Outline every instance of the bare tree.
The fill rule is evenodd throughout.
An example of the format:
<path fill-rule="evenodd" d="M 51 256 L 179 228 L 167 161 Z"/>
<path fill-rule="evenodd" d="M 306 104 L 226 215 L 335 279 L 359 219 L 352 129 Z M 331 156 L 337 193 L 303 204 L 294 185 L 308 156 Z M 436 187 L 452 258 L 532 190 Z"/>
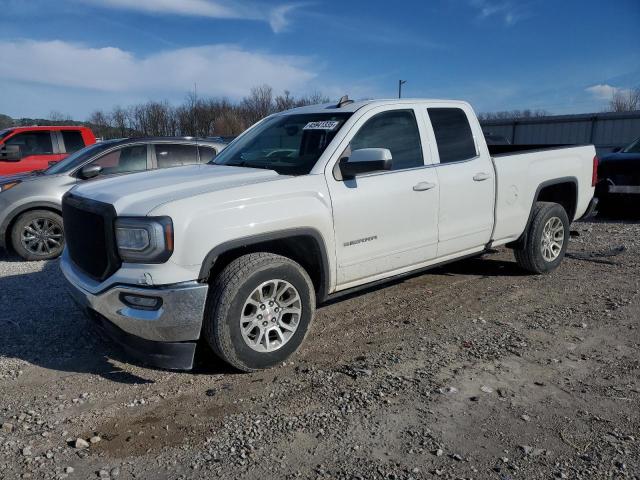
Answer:
<path fill-rule="evenodd" d="M 609 103 L 609 111 L 616 112 L 623 112 L 640 110 L 640 87 L 627 90 L 616 90 L 612 98 Z"/>
<path fill-rule="evenodd" d="M 130 128 L 129 114 L 129 110 L 125 109 L 120 106 L 115 106 L 110 115 L 110 125 L 114 128 L 116 137 L 125 137 L 129 136 Z"/>
<path fill-rule="evenodd" d="M 265 117 L 274 111 L 273 88 L 265 84 L 251 89 L 250 95 L 243 99 L 241 105 L 249 123 L 252 124 Z"/>
<path fill-rule="evenodd" d="M 110 125 L 109 116 L 104 112 L 100 110 L 95 110 L 97 111 L 92 112 L 87 121 L 98 138 L 107 138 L 111 136 L 111 132 L 112 128 Z"/>
<path fill-rule="evenodd" d="M 152 101 L 127 107 L 116 106 L 108 113 L 101 110 L 94 111 L 85 122 L 90 125 L 99 137 L 106 138 L 141 136 L 233 136 L 239 134 L 251 125 L 268 115 L 275 112 L 306 105 L 329 102 L 328 98 L 318 92 L 299 97 L 292 95 L 290 91 L 285 90 L 281 95 L 274 96 L 273 90 L 268 84 L 252 88 L 249 95 L 237 103 L 225 98 L 209 98 L 197 96 L 195 92 L 189 92 L 181 104 L 175 106 L 166 101 Z"/>
<path fill-rule="evenodd" d="M 295 98 L 291 94 L 289 90 L 285 90 L 283 95 L 278 95 L 275 99 L 275 111 L 282 111 L 290 109 L 298 106 Z"/>
<path fill-rule="evenodd" d="M 70 115 L 61 112 L 56 110 L 52 110 L 48 116 L 48 120 L 53 123 L 61 125 L 70 124 L 74 123 Z"/>

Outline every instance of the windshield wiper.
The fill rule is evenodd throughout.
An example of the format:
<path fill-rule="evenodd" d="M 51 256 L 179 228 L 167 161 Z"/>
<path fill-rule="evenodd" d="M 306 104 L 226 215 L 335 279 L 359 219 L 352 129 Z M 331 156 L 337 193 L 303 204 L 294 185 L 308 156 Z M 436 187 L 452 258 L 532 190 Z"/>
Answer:
<path fill-rule="evenodd" d="M 215 164 L 218 165 L 223 165 L 235 167 L 253 168 L 260 169 L 273 170 L 270 166 L 252 163 L 247 161 L 242 161 L 240 162 L 224 164 Z"/>

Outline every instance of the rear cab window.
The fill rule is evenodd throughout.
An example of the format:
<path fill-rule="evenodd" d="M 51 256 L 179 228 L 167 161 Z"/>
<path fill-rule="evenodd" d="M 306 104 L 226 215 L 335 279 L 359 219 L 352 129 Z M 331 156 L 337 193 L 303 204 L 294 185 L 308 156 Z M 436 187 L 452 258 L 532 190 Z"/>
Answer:
<path fill-rule="evenodd" d="M 458 162 L 469 160 L 477 156 L 476 148 L 471 128 L 466 114 L 461 108 L 428 108 L 428 113 L 433 129 L 439 154 L 440 162 L 442 164 Z"/>
<path fill-rule="evenodd" d="M 73 153 L 85 147 L 85 144 L 80 131 L 74 130 L 63 130 L 59 133 L 61 133 L 63 140 L 65 148 L 66 153 Z"/>

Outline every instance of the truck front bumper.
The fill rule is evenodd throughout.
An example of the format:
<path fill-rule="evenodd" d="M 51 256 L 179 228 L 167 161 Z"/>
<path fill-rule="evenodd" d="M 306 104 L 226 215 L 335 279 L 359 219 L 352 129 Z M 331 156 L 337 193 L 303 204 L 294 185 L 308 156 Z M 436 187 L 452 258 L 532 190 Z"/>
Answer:
<path fill-rule="evenodd" d="M 196 345 L 200 335 L 208 286 L 195 281 L 149 288 L 126 285 L 115 285 L 99 292 L 91 292 L 90 282 L 75 267 L 69 258 L 64 254 L 60 264 L 72 297 L 104 335 L 123 348 L 128 355 L 144 363 L 161 368 L 187 370 L 192 368 Z M 155 299 L 156 304 L 153 309 L 136 307 L 131 302 L 131 298 Z"/>

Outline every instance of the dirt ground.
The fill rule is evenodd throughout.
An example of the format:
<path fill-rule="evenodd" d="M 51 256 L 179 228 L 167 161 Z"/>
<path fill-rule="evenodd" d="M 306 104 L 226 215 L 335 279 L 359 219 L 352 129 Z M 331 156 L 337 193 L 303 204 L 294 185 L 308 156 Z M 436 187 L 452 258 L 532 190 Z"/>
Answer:
<path fill-rule="evenodd" d="M 4 254 L 0 258 L 0 478 L 55 478 L 394 479 L 448 478 L 457 479 L 640 478 L 640 222 L 595 221 L 575 223 L 568 256 L 558 271 L 546 276 L 528 276 L 517 268 L 508 249 L 454 264 L 321 307 L 303 349 L 281 368 L 252 374 L 235 374 L 204 352 L 192 373 L 167 372 L 130 364 L 88 330 L 85 320 L 66 295 L 57 263 L 25 263 Z"/>

